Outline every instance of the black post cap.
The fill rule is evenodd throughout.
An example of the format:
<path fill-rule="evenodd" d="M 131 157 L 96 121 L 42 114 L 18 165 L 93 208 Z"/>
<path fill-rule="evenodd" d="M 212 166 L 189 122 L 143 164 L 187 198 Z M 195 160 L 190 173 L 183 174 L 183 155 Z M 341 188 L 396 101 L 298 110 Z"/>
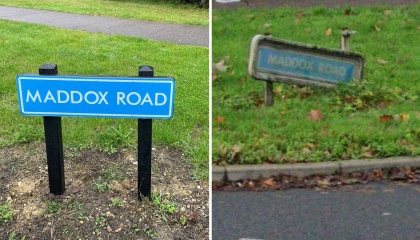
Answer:
<path fill-rule="evenodd" d="M 142 77 L 153 77 L 154 75 L 154 70 L 152 66 L 144 65 L 139 67 L 139 76 Z"/>
<path fill-rule="evenodd" d="M 39 74 L 42 75 L 57 75 L 58 73 L 57 65 L 56 64 L 46 63 L 47 64 L 43 64 L 39 69 Z"/>

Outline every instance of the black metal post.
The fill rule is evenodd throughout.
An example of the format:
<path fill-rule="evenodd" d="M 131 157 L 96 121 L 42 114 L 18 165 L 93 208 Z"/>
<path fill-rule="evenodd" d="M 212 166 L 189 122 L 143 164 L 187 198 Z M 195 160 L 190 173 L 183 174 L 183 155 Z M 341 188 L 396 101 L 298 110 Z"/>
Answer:
<path fill-rule="evenodd" d="M 149 198 L 151 194 L 151 162 L 152 140 L 152 119 L 138 119 L 138 197 L 139 201 L 142 201 L 142 197 Z M 153 67 L 145 65 L 139 67 L 139 77 L 154 77 L 154 72 Z"/>
<path fill-rule="evenodd" d="M 45 136 L 46 149 L 50 192 L 56 195 L 62 195 L 65 190 L 64 161 L 63 147 L 62 140 L 62 136 L 61 117 L 57 117 L 43 116 Z M 39 75 L 58 75 L 57 65 L 55 64 L 43 64 L 39 69 Z"/>

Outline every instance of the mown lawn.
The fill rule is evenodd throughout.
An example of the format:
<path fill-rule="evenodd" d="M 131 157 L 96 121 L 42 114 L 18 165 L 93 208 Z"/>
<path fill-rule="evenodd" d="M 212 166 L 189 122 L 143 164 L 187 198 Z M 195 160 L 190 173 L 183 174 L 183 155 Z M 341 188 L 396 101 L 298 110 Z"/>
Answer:
<path fill-rule="evenodd" d="M 199 179 L 208 179 L 208 74 L 208 48 L 200 47 L 184 46 L 168 43 L 121 36 L 112 36 L 60 29 L 44 26 L 6 21 L 0 21 L 0 80 L 0 147 L 10 146 L 35 141 L 43 141 L 44 137 L 42 117 L 24 117 L 20 115 L 18 106 L 15 79 L 18 74 L 37 74 L 40 66 L 45 63 L 57 63 L 59 74 L 66 75 L 136 76 L 139 65 L 150 65 L 154 67 L 155 76 L 172 76 L 176 81 L 176 89 L 174 115 L 171 120 L 153 120 L 153 145 L 167 144 L 182 150 L 195 167 L 194 178 Z M 86 149 L 91 148 L 100 149 L 107 152 L 115 152 L 122 148 L 132 148 L 137 146 L 137 123 L 136 119 L 80 118 L 63 117 L 63 139 L 65 147 Z"/>
<path fill-rule="evenodd" d="M 377 158 L 420 154 L 420 45 L 420 5 L 407 7 L 362 7 L 331 9 L 320 7 L 301 9 L 282 8 L 261 10 L 239 9 L 234 11 L 222 10 L 213 11 L 213 51 L 212 55 L 214 64 L 212 88 L 213 108 L 212 115 L 213 141 L 212 158 L 214 164 L 248 164 L 332 161 L 365 158 Z M 350 38 L 350 50 L 364 54 L 366 60 L 364 80 L 329 90 L 295 86 L 278 83 L 274 84 L 274 104 L 271 108 L 264 105 L 264 82 L 253 80 L 246 72 L 250 40 L 254 35 L 268 33 L 274 37 L 336 49 L 340 47 L 340 35 L 342 27 L 347 27 L 358 32 Z"/>
<path fill-rule="evenodd" d="M 161 0 L 156 1 L 152 0 L 83 0 L 79 1 L 63 0 L 2 0 L 0 5 L 5 6 L 21 7 L 28 8 L 39 9 L 90 15 L 101 16 L 106 16 L 119 18 L 152 21 L 193 25 L 208 26 L 209 24 L 209 9 L 204 8 L 200 8 L 195 5 L 187 4 L 172 4 L 167 1 Z"/>

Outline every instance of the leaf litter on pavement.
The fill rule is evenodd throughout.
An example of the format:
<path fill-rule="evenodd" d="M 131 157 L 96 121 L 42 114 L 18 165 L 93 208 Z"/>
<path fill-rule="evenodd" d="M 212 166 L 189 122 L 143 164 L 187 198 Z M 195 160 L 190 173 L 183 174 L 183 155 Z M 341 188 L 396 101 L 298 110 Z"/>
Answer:
<path fill-rule="evenodd" d="M 420 184 L 420 168 L 400 167 L 393 167 L 395 168 L 374 169 L 370 171 L 362 172 L 343 173 L 339 174 L 327 175 L 320 174 L 303 177 L 293 176 L 284 174 L 280 174 L 266 178 L 254 179 L 249 179 L 234 181 L 213 181 L 212 186 L 212 191 L 259 191 L 282 190 L 286 190 L 296 188 L 304 188 L 313 189 L 321 191 L 326 190 L 332 190 L 344 186 L 359 184 L 366 184 L 375 181 L 393 181 L 410 184 Z"/>

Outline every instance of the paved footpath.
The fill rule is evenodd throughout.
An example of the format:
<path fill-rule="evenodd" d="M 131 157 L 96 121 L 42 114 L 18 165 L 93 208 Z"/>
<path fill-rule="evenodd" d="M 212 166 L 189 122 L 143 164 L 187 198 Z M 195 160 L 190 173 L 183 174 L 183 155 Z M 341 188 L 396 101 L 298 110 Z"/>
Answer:
<path fill-rule="evenodd" d="M 195 26 L 144 21 L 120 19 L 107 17 L 93 16 L 42 10 L 20 8 L 0 6 L 0 19 L 31 23 L 42 24 L 56 27 L 108 34 L 122 35 L 170 42 L 179 44 L 200 46 L 209 47 L 209 27 Z"/>

